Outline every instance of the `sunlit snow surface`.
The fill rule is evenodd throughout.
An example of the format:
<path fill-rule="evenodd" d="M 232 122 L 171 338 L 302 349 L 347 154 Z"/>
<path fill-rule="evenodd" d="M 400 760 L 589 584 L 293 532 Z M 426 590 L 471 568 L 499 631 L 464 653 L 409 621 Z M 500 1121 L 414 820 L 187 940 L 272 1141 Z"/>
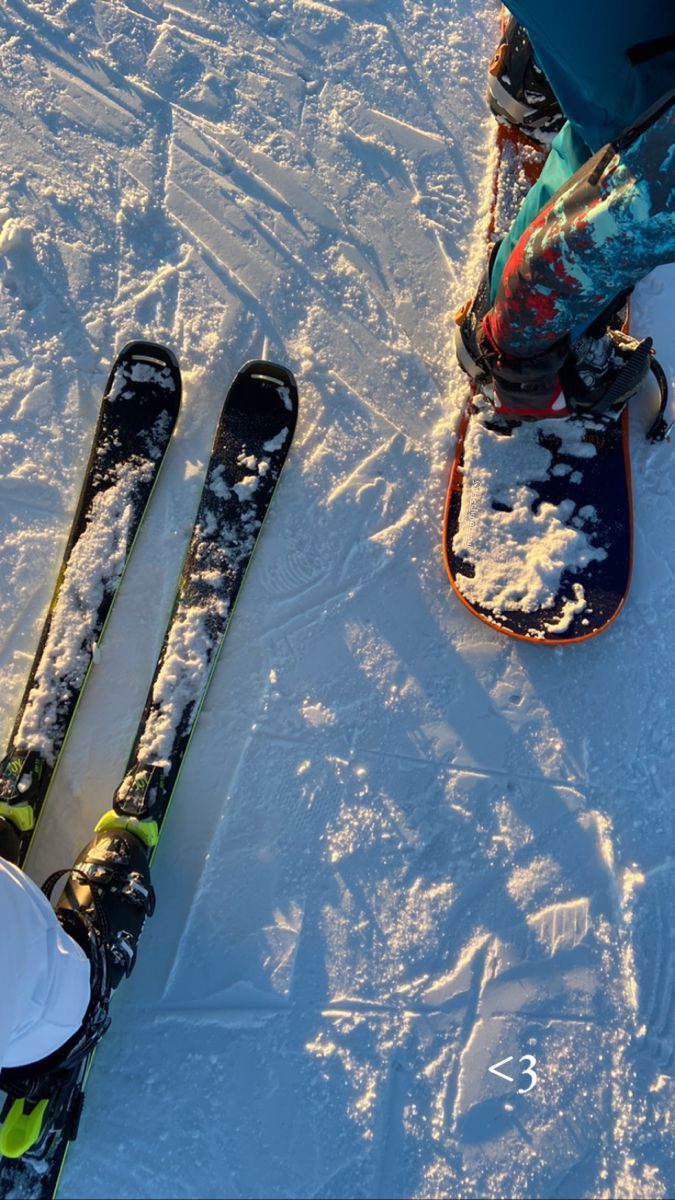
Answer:
<path fill-rule="evenodd" d="M 482 263 L 493 132 L 484 107 L 485 68 L 497 37 L 493 5 L 455 0 L 422 4 L 339 0 L 48 1 L 8 0 L 0 12 L 2 194 L 0 242 L 0 720 L 8 735 L 72 514 L 106 371 L 116 349 L 132 336 L 166 341 L 179 355 L 186 385 L 182 417 L 51 796 L 29 869 L 37 879 L 72 860 L 119 783 L 159 649 L 226 386 L 241 362 L 265 353 L 296 371 L 302 412 L 292 453 L 239 604 L 154 864 L 158 903 L 133 976 L 114 1001 L 114 1023 L 96 1057 L 79 1138 L 68 1158 L 64 1197 L 286 1196 L 670 1196 L 674 1190 L 673 831 L 671 716 L 675 702 L 671 614 L 675 558 L 675 475 L 670 449 L 641 442 L 646 413 L 635 414 L 636 560 L 630 601 L 616 623 L 596 641 L 553 651 L 513 643 L 475 621 L 450 593 L 441 561 L 441 522 L 453 434 L 465 389 L 452 362 L 451 312 L 472 290 Z M 673 271 L 661 270 L 637 291 L 634 332 L 652 335 L 670 378 L 675 367 L 672 327 Z M 524 1054 L 536 1057 L 537 1086 L 518 1073 Z M 513 1085 L 487 1071 L 506 1057 Z"/>

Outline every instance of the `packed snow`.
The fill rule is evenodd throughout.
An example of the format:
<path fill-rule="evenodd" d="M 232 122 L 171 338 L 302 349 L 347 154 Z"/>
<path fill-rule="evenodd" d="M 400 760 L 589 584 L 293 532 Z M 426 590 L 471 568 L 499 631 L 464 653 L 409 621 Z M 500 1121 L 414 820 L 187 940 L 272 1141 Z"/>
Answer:
<path fill-rule="evenodd" d="M 452 312 L 471 292 L 482 269 L 495 134 L 482 95 L 497 32 L 497 5 L 481 0 L 7 0 L 0 10 L 0 317 L 0 728 L 8 736 L 59 566 L 109 364 L 130 337 L 164 340 L 180 357 L 185 387 L 182 414 L 55 782 L 28 869 L 37 880 L 72 861 L 120 782 L 163 634 L 226 387 L 243 361 L 269 356 L 297 374 L 301 421 L 185 766 L 153 868 L 158 900 L 132 976 L 113 1001 L 113 1024 L 96 1054 L 80 1131 L 61 1182 L 63 1197 L 668 1197 L 675 1190 L 675 855 L 671 716 L 675 702 L 671 615 L 675 569 L 675 476 L 671 448 L 644 442 L 645 411 L 633 413 L 636 550 L 631 597 L 615 624 L 592 642 L 550 650 L 511 641 L 476 621 L 451 592 L 442 564 L 441 517 L 464 386 L 452 358 Z M 672 322 L 675 270 L 664 267 L 639 287 L 632 310 L 635 334 L 651 334 L 671 382 L 675 374 Z"/>

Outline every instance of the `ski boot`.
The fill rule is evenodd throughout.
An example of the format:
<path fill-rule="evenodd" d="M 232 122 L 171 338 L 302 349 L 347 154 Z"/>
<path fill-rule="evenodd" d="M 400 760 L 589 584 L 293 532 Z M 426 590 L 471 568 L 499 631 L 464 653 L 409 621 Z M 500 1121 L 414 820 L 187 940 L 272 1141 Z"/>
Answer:
<path fill-rule="evenodd" d="M 79 1030 L 50 1056 L 22 1067 L 6 1068 L 0 1072 L 0 1087 L 8 1094 L 2 1114 L 2 1155 L 15 1159 L 30 1151 L 39 1153 L 57 1136 L 75 1139 L 83 1100 L 83 1090 L 91 1051 L 110 1025 L 109 1006 L 111 995 L 122 978 L 129 975 L 134 966 L 138 940 L 146 918 L 154 912 L 154 893 L 151 883 L 146 847 L 125 828 L 98 831 L 69 871 L 59 871 L 48 878 L 41 889 L 49 897 L 57 881 L 66 873 L 70 877 L 54 909 L 63 928 L 84 950 L 90 965 L 90 1000 Z"/>
<path fill-rule="evenodd" d="M 508 21 L 488 73 L 488 104 L 499 121 L 514 126 L 532 140 L 548 145 L 565 123 L 565 117 L 546 77 L 536 62 L 527 31 L 512 16 Z"/>
<path fill-rule="evenodd" d="M 15 865 L 18 865 L 21 848 L 21 834 L 15 825 L 6 817 L 0 815 L 0 857 Z"/>
<path fill-rule="evenodd" d="M 146 848 L 135 835 L 123 828 L 98 831 L 78 857 L 65 888 L 54 909 L 63 927 L 87 952 L 92 934 L 104 953 L 111 992 L 117 987 L 122 977 L 129 975 L 135 964 L 137 945 L 146 917 L 152 915 L 155 903 Z M 43 890 L 50 890 L 58 876 L 53 876 L 45 884 Z"/>

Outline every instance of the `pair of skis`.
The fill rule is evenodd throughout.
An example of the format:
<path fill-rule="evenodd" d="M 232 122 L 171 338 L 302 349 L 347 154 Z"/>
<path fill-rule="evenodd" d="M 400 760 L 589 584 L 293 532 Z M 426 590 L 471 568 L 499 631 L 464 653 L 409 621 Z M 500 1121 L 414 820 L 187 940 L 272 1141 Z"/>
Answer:
<path fill-rule="evenodd" d="M 51 604 L 0 772 L 0 853 L 24 865 L 70 728 L 164 458 L 179 411 L 182 384 L 177 360 L 168 349 L 149 342 L 132 342 L 123 349 L 114 364 L 106 386 L 87 471 Z M 230 385 L 218 425 L 193 530 L 180 575 L 174 604 L 123 781 L 96 829 L 122 827 L 135 832 L 152 857 L 243 581 L 294 435 L 298 404 L 297 388 L 291 372 L 276 364 L 259 360 L 246 363 Z M 55 1195 L 69 1142 L 76 1136 L 92 1051 L 64 1092 L 50 1098 L 40 1121 L 35 1116 L 35 1105 L 8 1096 L 3 1108 L 0 1135 L 0 1195 L 37 1198 Z"/>

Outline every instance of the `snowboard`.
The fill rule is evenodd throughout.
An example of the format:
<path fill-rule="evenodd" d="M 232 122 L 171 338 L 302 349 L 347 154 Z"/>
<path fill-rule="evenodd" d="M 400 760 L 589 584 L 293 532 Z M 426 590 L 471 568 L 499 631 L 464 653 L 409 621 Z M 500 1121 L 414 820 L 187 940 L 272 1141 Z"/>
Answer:
<path fill-rule="evenodd" d="M 178 364 L 171 351 L 155 343 L 136 341 L 127 344 L 117 357 L 108 376 L 82 487 L 54 590 L 6 751 L 0 762 L 0 815 L 16 829 L 17 843 L 12 859 L 23 866 L 76 710 L 111 613 L 112 607 L 175 426 L 181 399 L 181 379 Z"/>
<path fill-rule="evenodd" d="M 529 642 L 559 645 L 589 639 L 607 628 L 624 606 L 630 583 L 633 553 L 633 527 L 628 419 L 625 408 L 620 418 L 575 417 L 537 421 L 507 419 L 496 415 L 488 399 L 473 385 L 467 395 L 459 424 L 446 501 L 443 534 L 444 557 L 449 580 L 458 598 L 477 618 L 500 632 Z M 536 181 L 548 152 L 505 123 L 496 125 L 496 152 L 486 249 L 508 229 L 528 188 Z"/>
<path fill-rule="evenodd" d="M 195 522 L 179 579 L 172 611 L 123 779 L 113 798 L 113 807 L 98 821 L 97 830 L 123 828 L 132 831 L 144 845 L 151 862 L 232 616 L 294 435 L 298 405 L 297 387 L 290 371 L 276 364 L 256 359 L 242 367 L 229 388 L 216 432 Z M 56 1195 L 69 1144 L 76 1137 L 94 1050 L 68 1076 L 47 1078 L 27 1096 L 8 1097 L 3 1110 L 0 1141 L 0 1195 L 28 1200 L 51 1200 Z M 26 1142 L 23 1152 L 16 1153 L 17 1138 Z M 35 1129 L 31 1129 L 31 1115 L 37 1111 Z"/>

